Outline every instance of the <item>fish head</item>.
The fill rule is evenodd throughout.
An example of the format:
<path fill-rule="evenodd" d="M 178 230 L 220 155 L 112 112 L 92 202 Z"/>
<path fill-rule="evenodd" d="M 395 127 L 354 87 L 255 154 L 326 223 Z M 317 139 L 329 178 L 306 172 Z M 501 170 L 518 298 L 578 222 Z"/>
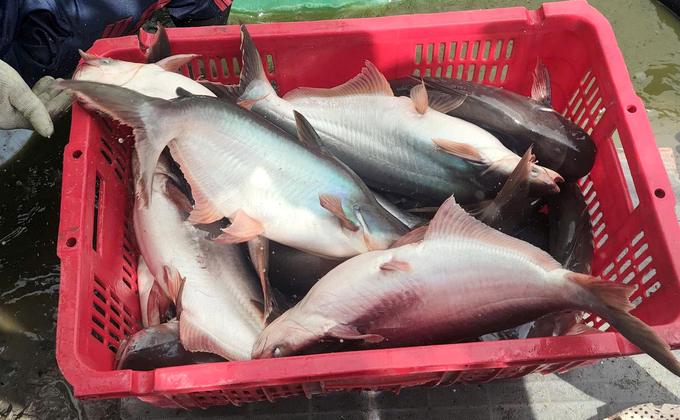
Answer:
<path fill-rule="evenodd" d="M 548 168 L 539 165 L 533 161 L 530 163 L 529 184 L 529 194 L 532 196 L 541 196 L 560 193 L 560 189 L 557 184 L 565 181 L 560 174 Z M 513 154 L 493 162 L 485 172 L 494 174 L 505 182 L 521 160 L 519 156 Z"/>
<path fill-rule="evenodd" d="M 266 327 L 259 336 L 254 345 L 251 355 L 253 359 L 262 359 L 283 357 L 295 355 L 305 348 L 317 342 L 320 337 L 314 334 L 297 322 L 289 317 L 291 309 Z"/>
<path fill-rule="evenodd" d="M 560 189 L 557 183 L 561 183 L 565 181 L 560 174 L 548 168 L 533 163 L 531 168 L 530 181 L 530 195 L 535 196 L 541 196 L 551 194 L 556 194 L 560 192 Z"/>
<path fill-rule="evenodd" d="M 376 203 L 376 205 L 366 204 L 357 204 L 352 207 L 353 218 L 359 227 L 359 232 L 363 240 L 366 250 L 370 251 L 387 249 L 397 240 L 410 231 L 405 225 Z"/>
<path fill-rule="evenodd" d="M 135 63 L 97 56 L 79 51 L 83 60 L 74 73 L 73 78 L 75 80 L 89 81 L 120 86 L 128 82 L 145 64 Z"/>

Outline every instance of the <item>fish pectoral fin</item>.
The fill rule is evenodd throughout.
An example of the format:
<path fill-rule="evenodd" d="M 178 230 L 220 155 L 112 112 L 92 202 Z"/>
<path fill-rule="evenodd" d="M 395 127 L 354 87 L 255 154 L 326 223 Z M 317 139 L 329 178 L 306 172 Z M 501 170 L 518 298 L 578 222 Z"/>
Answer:
<path fill-rule="evenodd" d="M 147 63 L 154 63 L 171 56 L 171 49 L 167 32 L 160 22 L 157 25 L 157 31 L 145 54 Z"/>
<path fill-rule="evenodd" d="M 362 334 L 354 327 L 348 325 L 342 324 L 337 324 L 328 330 L 327 336 L 338 339 L 349 340 L 363 340 L 369 343 L 378 343 L 384 340 L 383 336 L 376 334 Z"/>
<path fill-rule="evenodd" d="M 184 280 L 177 269 L 165 265 L 163 268 L 164 272 L 164 279 L 169 295 L 170 300 L 173 302 L 177 302 L 178 295 L 179 291 L 183 284 Z"/>
<path fill-rule="evenodd" d="M 343 208 L 342 199 L 336 195 L 330 194 L 319 194 L 320 205 L 325 209 L 338 218 L 342 227 L 351 231 L 355 232 L 359 230 L 359 226 L 352 221 L 348 219 Z"/>
<path fill-rule="evenodd" d="M 330 97 L 360 95 L 371 94 L 391 96 L 395 96 L 389 83 L 385 77 L 377 68 L 374 64 L 367 60 L 360 74 L 343 84 L 330 89 L 314 88 L 308 88 L 304 87 L 295 89 L 287 93 L 283 98 L 284 100 L 291 101 L 298 99 L 312 97 Z"/>
<path fill-rule="evenodd" d="M 163 59 L 155 63 L 157 65 L 167 71 L 173 72 L 177 70 L 184 65 L 188 63 L 193 59 L 200 56 L 197 54 L 181 54 L 179 55 L 174 55 Z"/>
<path fill-rule="evenodd" d="M 253 105 L 257 102 L 267 97 L 269 95 L 268 94 L 261 97 L 253 99 L 248 99 L 237 102 L 237 106 L 238 105 L 248 110 L 252 110 Z"/>
<path fill-rule="evenodd" d="M 222 229 L 223 234 L 222 234 L 213 240 L 220 243 L 231 244 L 240 243 L 249 241 L 264 233 L 265 230 L 261 223 L 248 215 L 242 210 L 239 209 L 231 225 L 226 228 Z"/>
<path fill-rule="evenodd" d="M 446 139 L 434 138 L 432 140 L 440 149 L 446 153 L 474 163 L 489 164 L 481 155 L 478 149 L 471 145 Z"/>
<path fill-rule="evenodd" d="M 193 188 L 192 192 L 195 203 L 193 209 L 190 213 L 188 220 L 191 222 L 201 224 L 209 224 L 221 219 L 224 217 L 223 213 L 213 206 L 213 205 L 203 194 L 198 188 Z"/>
<path fill-rule="evenodd" d="M 442 93 L 444 92 L 433 91 L 428 93 L 428 106 L 433 109 L 442 113 L 447 114 L 452 111 L 461 106 L 467 98 L 466 94 L 458 92 L 454 90 L 452 94 Z"/>
<path fill-rule="evenodd" d="M 410 93 L 410 97 L 413 103 L 415 108 L 420 114 L 424 114 L 427 112 L 428 104 L 428 93 L 423 81 L 421 84 L 415 86 L 411 89 Z"/>
<path fill-rule="evenodd" d="M 404 235 L 391 245 L 390 249 L 397 248 L 409 244 L 421 242 L 423 240 L 428 227 L 426 225 L 421 227 L 417 228 L 410 232 Z M 381 265 L 381 269 L 383 268 Z"/>
<path fill-rule="evenodd" d="M 168 179 L 165 186 L 164 193 L 179 209 L 187 213 L 191 213 L 193 211 L 193 207 L 191 203 L 185 194 L 169 179 Z"/>
<path fill-rule="evenodd" d="M 508 178 L 499 192 L 492 202 L 487 205 L 483 209 L 476 217 L 479 220 L 492 227 L 496 228 L 496 221 L 502 219 L 503 212 L 508 209 L 513 201 L 521 200 L 527 197 L 529 192 L 529 184 L 531 177 L 531 165 L 536 157 L 532 154 L 533 144 L 527 150 Z"/>
<path fill-rule="evenodd" d="M 269 240 L 261 235 L 249 241 L 248 242 L 248 248 L 251 260 L 261 282 L 263 293 L 264 303 L 261 310 L 263 314 L 263 321 L 267 321 L 272 313 L 277 309 L 277 303 L 272 292 L 272 287 L 269 281 L 268 275 L 269 265 Z"/>
<path fill-rule="evenodd" d="M 411 266 L 408 262 L 395 259 L 382 264 L 380 267 L 381 270 L 386 271 L 403 271 L 409 273 L 413 271 Z"/>
<path fill-rule="evenodd" d="M 536 67 L 533 73 L 533 82 L 531 92 L 531 97 L 536 100 L 545 104 L 551 107 L 551 90 L 549 73 L 539 56 Z"/>

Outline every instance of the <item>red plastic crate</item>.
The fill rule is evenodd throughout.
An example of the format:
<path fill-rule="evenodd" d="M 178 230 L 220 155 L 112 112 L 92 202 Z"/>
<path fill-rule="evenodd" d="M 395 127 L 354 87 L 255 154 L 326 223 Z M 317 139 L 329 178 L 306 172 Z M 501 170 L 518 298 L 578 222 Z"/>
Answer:
<path fill-rule="evenodd" d="M 674 347 L 680 346 L 679 309 L 680 231 L 674 211 L 675 200 L 641 100 L 635 94 L 611 28 L 603 16 L 582 1 L 547 4 L 533 12 L 523 8 L 316 22 L 251 25 L 249 29 L 270 70 L 269 77 L 282 94 L 299 86 L 330 87 L 344 82 L 357 74 L 368 58 L 390 79 L 410 74 L 464 77 L 529 95 L 532 79 L 531 72 L 539 55 L 551 72 L 554 107 L 591 132 L 599 151 L 592 173 L 580 182 L 590 210 L 595 237 L 594 273 L 604 278 L 636 285 L 634 313 L 655 328 Z M 327 354 L 276 359 L 165 368 L 149 372 L 113 371 L 113 362 L 120 340 L 141 328 L 136 279 L 137 250 L 129 221 L 131 207 L 130 156 L 130 130 L 114 126 L 74 105 L 70 142 L 65 151 L 58 253 L 62 261 L 57 341 L 57 362 L 79 399 L 136 396 L 157 405 L 185 407 L 207 406 L 349 390 L 394 390 L 413 385 L 449 385 L 456 382 L 483 382 L 498 378 L 517 378 L 530 373 L 563 371 L 604 358 L 637 353 L 637 349 L 616 333 Z M 167 30 L 175 53 L 202 54 L 181 71 L 186 75 L 236 84 L 240 60 L 238 27 L 232 26 Z M 144 61 L 137 37 L 99 40 L 89 52 L 130 61 Z M 631 169 L 635 186 L 627 187 L 612 139 L 617 130 Z M 635 188 L 640 203 L 634 207 L 629 188 Z M 608 328 L 600 319 L 589 319 L 597 327 Z"/>

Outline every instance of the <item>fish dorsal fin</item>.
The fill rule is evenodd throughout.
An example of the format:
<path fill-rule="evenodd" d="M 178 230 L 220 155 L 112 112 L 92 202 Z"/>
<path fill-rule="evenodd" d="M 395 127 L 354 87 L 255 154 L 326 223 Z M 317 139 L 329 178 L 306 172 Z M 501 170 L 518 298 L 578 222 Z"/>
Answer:
<path fill-rule="evenodd" d="M 400 247 L 409 244 L 421 242 L 423 240 L 428 228 L 427 226 L 421 226 L 406 234 L 400 238 L 390 246 L 390 249 Z"/>
<path fill-rule="evenodd" d="M 421 84 L 415 86 L 411 89 L 410 93 L 410 97 L 412 100 L 415 108 L 420 114 L 424 114 L 427 112 L 428 104 L 428 93 L 423 81 Z"/>
<path fill-rule="evenodd" d="M 309 149 L 317 151 L 328 157 L 335 159 L 335 157 L 326 147 L 322 142 L 318 134 L 309 122 L 303 115 L 296 111 L 294 111 L 295 122 L 299 140 L 303 145 Z"/>
<path fill-rule="evenodd" d="M 176 90 L 176 94 L 178 98 L 190 98 L 195 96 L 197 96 L 192 93 L 181 87 L 178 87 Z"/>
<path fill-rule="evenodd" d="M 545 104 L 551 107 L 551 90 L 549 73 L 539 56 L 536 67 L 533 73 L 533 82 L 531 92 L 531 97 L 536 100 Z"/>
<path fill-rule="evenodd" d="M 166 30 L 160 22 L 157 25 L 157 31 L 146 52 L 147 63 L 155 63 L 171 56 L 171 50 L 168 36 Z"/>
<path fill-rule="evenodd" d="M 450 197 L 442 205 L 430 224 L 424 238 L 426 242 L 434 240 L 454 240 L 458 238 L 474 239 L 491 245 L 508 249 L 523 254 L 548 271 L 561 268 L 560 264 L 544 251 L 528 243 L 490 228 L 470 215 L 455 202 L 454 198 Z"/>
<path fill-rule="evenodd" d="M 503 218 L 501 216 L 514 200 L 520 200 L 526 198 L 529 192 L 529 184 L 531 173 L 531 164 L 535 161 L 535 157 L 532 153 L 533 145 L 527 150 L 495 198 L 481 213 L 477 219 L 490 226 L 495 227 L 496 221 Z"/>
<path fill-rule="evenodd" d="M 381 72 L 370 61 L 366 61 L 366 66 L 362 69 L 361 73 L 342 85 L 330 89 L 310 88 L 305 87 L 296 89 L 284 95 L 283 99 L 290 101 L 302 98 L 313 97 L 330 97 L 373 94 L 380 95 L 394 96 L 393 92 L 387 80 Z"/>
<path fill-rule="evenodd" d="M 193 59 L 200 56 L 199 54 L 179 54 L 181 55 L 176 55 L 165 58 L 155 63 L 154 64 L 162 68 L 167 71 L 171 71 L 173 72 L 177 70 L 184 65 L 188 63 Z"/>

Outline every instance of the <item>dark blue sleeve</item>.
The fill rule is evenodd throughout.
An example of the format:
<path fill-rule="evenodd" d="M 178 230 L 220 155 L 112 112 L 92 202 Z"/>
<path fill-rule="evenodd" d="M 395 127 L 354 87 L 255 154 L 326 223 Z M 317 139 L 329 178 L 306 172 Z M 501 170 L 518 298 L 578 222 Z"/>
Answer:
<path fill-rule="evenodd" d="M 172 0 L 166 7 L 173 18 L 178 21 L 207 21 L 221 14 L 227 14 L 232 2 L 231 0 Z"/>
<path fill-rule="evenodd" d="M 4 7 L 0 7 L 1 40 L 0 58 L 18 71 L 29 85 L 33 85 L 37 80 L 46 75 L 57 77 L 69 77 L 79 61 L 78 49 L 88 50 L 96 40 L 101 38 L 122 36 L 136 32 L 144 21 L 148 20 L 156 9 L 166 6 L 173 17 L 179 20 L 208 20 L 228 9 L 231 0 L 56 0 L 0 0 L 5 2 Z"/>
<path fill-rule="evenodd" d="M 9 49 L 12 41 L 15 37 L 16 32 L 18 27 L 17 23 L 19 15 L 19 0 L 4 0 L 4 4 L 0 8 L 0 57 L 4 56 Z"/>
<path fill-rule="evenodd" d="M 75 67 L 79 59 L 76 49 L 89 47 L 75 41 L 69 32 L 56 22 L 54 15 L 44 10 L 39 10 L 25 16 L 20 26 L 16 27 L 12 38 L 9 38 L 3 48 L 0 58 L 15 69 L 30 86 L 43 76 L 49 74 L 55 77 L 63 77 L 69 74 Z"/>

